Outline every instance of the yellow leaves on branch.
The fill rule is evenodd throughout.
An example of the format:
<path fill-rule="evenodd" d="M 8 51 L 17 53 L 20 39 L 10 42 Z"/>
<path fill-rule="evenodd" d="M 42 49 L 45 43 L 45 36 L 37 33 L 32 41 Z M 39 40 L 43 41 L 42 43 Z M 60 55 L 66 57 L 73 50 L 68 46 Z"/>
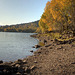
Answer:
<path fill-rule="evenodd" d="M 63 27 L 69 28 L 67 26 L 71 25 L 74 20 L 73 19 L 73 14 L 75 10 L 74 11 L 75 7 L 75 3 L 74 5 L 75 1 L 75 0 L 50 0 L 52 1 L 48 1 L 46 5 L 45 9 L 40 21 L 40 23 L 41 21 L 40 26 L 45 29 L 45 27 L 49 30 L 47 31 L 50 31 L 58 29 L 59 31 L 58 26 L 60 29 L 66 29 Z M 65 26 L 64 27 L 64 25 L 65 25 Z M 49 28 L 47 28 L 47 27 L 48 27 Z M 64 30 L 62 30 L 62 31 L 63 31 Z"/>
<path fill-rule="evenodd" d="M 52 31 L 52 30 L 51 26 L 48 30 L 48 31 Z"/>
<path fill-rule="evenodd" d="M 46 23 L 46 19 L 42 19 L 43 22 Z"/>

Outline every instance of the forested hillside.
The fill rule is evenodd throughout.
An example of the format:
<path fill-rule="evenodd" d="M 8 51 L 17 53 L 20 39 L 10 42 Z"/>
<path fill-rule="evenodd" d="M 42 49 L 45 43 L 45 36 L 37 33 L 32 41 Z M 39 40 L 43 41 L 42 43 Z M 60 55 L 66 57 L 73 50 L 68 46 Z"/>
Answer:
<path fill-rule="evenodd" d="M 3 32 L 34 32 L 38 29 L 39 25 L 38 26 L 39 19 L 38 21 L 27 23 L 25 23 L 13 25 L 8 26 L 10 25 L 2 26 L 0 27 L 0 31 Z"/>
<path fill-rule="evenodd" d="M 56 31 L 61 33 L 65 33 L 69 32 L 67 33 L 72 32 L 75 36 L 75 0 L 50 0 L 52 1 L 48 1 L 44 10 L 44 13 L 43 13 L 39 22 L 39 25 L 41 29 L 42 33 L 47 33 L 52 31 L 56 32 Z"/>

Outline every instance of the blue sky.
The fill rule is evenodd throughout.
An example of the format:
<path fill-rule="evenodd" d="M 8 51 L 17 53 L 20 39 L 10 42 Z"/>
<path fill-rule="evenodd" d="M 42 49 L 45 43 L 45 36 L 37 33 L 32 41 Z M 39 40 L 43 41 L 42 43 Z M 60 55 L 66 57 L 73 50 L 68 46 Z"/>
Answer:
<path fill-rule="evenodd" d="M 48 1 L 50 0 L 0 0 L 0 25 L 7 25 L 5 24 L 9 25 L 14 24 L 25 23 L 34 21 L 39 20 L 43 12 L 47 2 Z"/>

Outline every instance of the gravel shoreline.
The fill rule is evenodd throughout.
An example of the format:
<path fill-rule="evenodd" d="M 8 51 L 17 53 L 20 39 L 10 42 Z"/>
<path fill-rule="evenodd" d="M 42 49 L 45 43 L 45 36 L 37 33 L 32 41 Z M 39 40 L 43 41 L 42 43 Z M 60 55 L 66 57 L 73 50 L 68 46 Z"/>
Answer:
<path fill-rule="evenodd" d="M 28 56 L 27 58 L 23 59 L 18 59 L 17 61 L 13 62 L 8 62 L 2 63 L 4 62 L 0 61 L 0 75 L 75 75 L 75 44 L 72 43 L 68 44 L 70 43 L 64 44 L 59 44 L 54 40 L 49 37 L 46 36 L 44 37 L 36 35 L 32 36 L 39 39 L 39 41 L 40 41 L 44 43 L 45 45 L 41 47 L 36 51 L 34 53 L 32 56 Z"/>

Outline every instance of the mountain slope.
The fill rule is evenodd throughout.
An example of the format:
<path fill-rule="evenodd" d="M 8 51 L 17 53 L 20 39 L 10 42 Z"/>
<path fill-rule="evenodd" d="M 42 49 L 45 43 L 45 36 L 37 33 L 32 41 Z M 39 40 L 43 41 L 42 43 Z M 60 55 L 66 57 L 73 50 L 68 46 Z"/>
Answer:
<path fill-rule="evenodd" d="M 28 23 L 24 23 L 20 24 L 12 25 L 1 26 L 0 28 L 0 32 L 35 32 L 39 26 L 38 24 L 39 20 L 37 21 L 36 21 Z"/>

